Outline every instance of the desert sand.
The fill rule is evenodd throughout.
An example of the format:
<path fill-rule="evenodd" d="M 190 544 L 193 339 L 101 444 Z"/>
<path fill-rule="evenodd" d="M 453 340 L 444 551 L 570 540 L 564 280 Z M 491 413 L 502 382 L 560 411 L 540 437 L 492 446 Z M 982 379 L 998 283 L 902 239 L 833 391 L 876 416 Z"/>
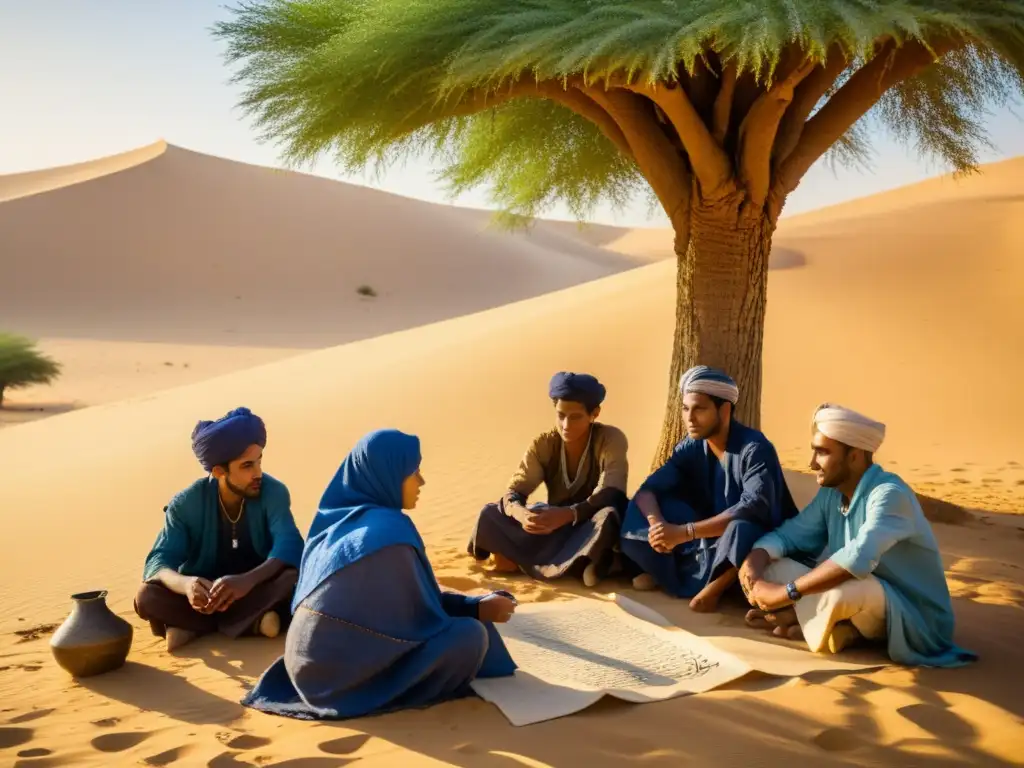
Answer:
<path fill-rule="evenodd" d="M 343 343 L 501 305 L 672 256 L 671 238 L 642 236 L 631 245 L 631 229 L 541 221 L 527 232 L 506 233 L 493 228 L 489 212 L 432 204 L 315 176 L 238 163 L 158 142 L 117 155 L 63 167 L 0 177 L 0 239 L 3 278 L 0 282 L 0 328 L 38 338 L 41 350 L 65 365 L 55 386 L 8 392 L 9 406 L 0 412 L 0 428 L 83 407 L 141 395 L 295 354 L 299 350 Z M 364 285 L 377 295 L 359 294 Z"/>
<path fill-rule="evenodd" d="M 877 460 L 909 478 L 923 492 L 973 509 L 936 527 L 955 599 L 959 642 L 982 656 L 975 666 L 947 671 L 890 668 L 868 673 L 786 679 L 752 676 L 712 693 L 642 706 L 606 702 L 576 716 L 516 730 L 482 700 L 459 701 L 422 711 L 330 724 L 303 723 L 250 712 L 237 700 L 281 650 L 282 640 L 199 641 L 171 657 L 132 612 L 132 599 L 167 498 L 201 474 L 187 440 L 194 422 L 245 404 L 267 419 L 269 436 L 264 469 L 289 484 L 299 529 L 307 527 L 322 489 L 353 442 L 367 430 L 388 426 L 416 433 L 424 442 L 426 484 L 416 516 L 442 585 L 463 591 L 508 588 L 523 601 L 559 600 L 579 589 L 489 575 L 464 554 L 469 525 L 481 505 L 497 497 L 528 440 L 550 422 L 547 379 L 556 369 L 590 370 L 610 388 L 602 419 L 629 434 L 632 489 L 644 479 L 658 434 L 667 381 L 674 301 L 674 264 L 663 260 L 666 234 L 589 230 L 605 259 L 623 237 L 637 263 L 604 276 L 560 265 L 572 285 L 523 300 L 478 289 L 492 308 L 436 322 L 421 314 L 347 344 L 309 351 L 336 332 L 282 269 L 263 287 L 247 277 L 246 289 L 274 296 L 289 356 L 198 380 L 162 380 L 153 390 L 0 430 L 0 510 L 6 535 L 0 545 L 1 760 L 33 765 L 332 766 L 353 761 L 382 766 L 761 765 L 797 760 L 809 765 L 1020 765 L 1024 709 L 1016 678 L 1024 620 L 1024 518 L 999 512 L 1024 512 L 1024 458 L 1016 447 L 1024 419 L 1011 401 L 1024 382 L 1019 353 L 1024 316 L 1024 208 L 1010 183 L 985 194 L 986 179 L 1020 177 L 1024 163 L 1012 160 L 962 184 L 963 196 L 933 193 L 924 184 L 905 190 L 911 205 L 873 208 L 865 201 L 783 221 L 770 275 L 763 426 L 793 471 L 805 462 L 810 413 L 823 400 L 838 400 L 889 423 L 889 436 Z M 144 270 L 100 262 L 114 285 L 93 305 L 80 294 L 39 280 L 41 297 L 75 318 L 80 297 L 91 336 L 107 342 L 155 341 L 167 326 L 166 344 L 224 344 L 226 335 L 203 336 L 169 269 L 156 281 L 137 282 Z M 110 607 L 133 622 L 136 639 L 124 670 L 76 682 L 54 664 L 45 642 L 70 609 L 70 593 L 106 588 Z M 600 591 L 624 590 L 701 636 L 736 635 L 774 642 L 745 628 L 738 604 L 712 616 L 695 616 L 683 603 L 607 581 Z M 274 325 L 251 313 L 231 340 L 253 349 L 274 348 Z M 26 300 L 5 313 L 48 337 L 73 338 L 64 325 L 50 332 Z M 813 480 L 794 471 L 788 477 L 799 502 L 813 493 Z M 468 247 L 458 226 L 432 253 Z M 219 266 L 224 273 L 245 273 L 241 249 Z M 135 303 L 136 290 L 156 282 L 168 293 Z M 311 296 L 327 297 L 330 274 L 308 283 Z M 156 360 L 185 361 L 158 347 L 145 360 Z M 150 163 L 91 181 L 88 187 L 144 168 Z M 34 196 L 39 201 L 75 190 L 69 187 Z M 555 224 L 551 237 L 573 231 Z"/>

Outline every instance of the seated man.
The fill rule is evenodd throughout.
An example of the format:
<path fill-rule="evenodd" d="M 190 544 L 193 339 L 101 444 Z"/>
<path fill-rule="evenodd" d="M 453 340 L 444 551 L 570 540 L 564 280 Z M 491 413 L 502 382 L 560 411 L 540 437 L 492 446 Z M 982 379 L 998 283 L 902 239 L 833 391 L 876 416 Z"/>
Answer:
<path fill-rule="evenodd" d="M 632 580 L 635 588 L 645 590 L 660 587 L 673 596 L 691 599 L 689 606 L 695 611 L 714 611 L 724 590 L 735 583 L 738 569 L 756 540 L 796 512 L 776 451 L 763 434 L 740 423 L 732 414 L 739 395 L 735 382 L 723 371 L 699 365 L 685 372 L 679 383 L 688 436 L 678 444 L 665 464 L 647 478 L 628 507 L 623 525 L 621 547 L 623 555 L 643 572 Z"/>
<path fill-rule="evenodd" d="M 165 508 L 165 522 L 145 563 L 142 585 L 134 601 L 137 615 L 149 621 L 155 636 L 166 637 L 168 650 L 174 650 L 200 635 L 217 631 L 232 638 L 248 633 L 274 637 L 280 632 L 282 615 L 287 619 L 304 543 L 292 516 L 287 486 L 261 471 L 262 451 L 266 444 L 266 430 L 262 420 L 245 408 L 237 408 L 215 422 L 199 421 L 192 434 L 192 449 L 208 475 L 174 496 Z"/>
<path fill-rule="evenodd" d="M 821 490 L 801 513 L 758 541 L 741 570 L 741 582 L 752 605 L 759 607 L 747 614 L 750 625 L 773 629 L 776 636 L 805 640 L 810 650 L 836 653 L 860 637 L 887 641 L 889 655 L 897 664 L 958 667 L 977 657 L 953 644 L 954 615 L 936 540 L 913 491 L 899 478 L 872 462 L 885 436 L 884 425 L 842 407 L 825 404 L 816 411 L 812 422 L 812 466 Z M 814 569 L 789 558 L 821 559 Z"/>
<path fill-rule="evenodd" d="M 627 437 L 617 428 L 596 422 L 607 390 L 592 375 L 560 372 L 551 379 L 549 393 L 555 409 L 557 428 L 539 435 L 528 448 L 501 501 L 488 505 L 481 511 L 467 549 L 477 560 L 485 560 L 493 554 L 496 568 L 499 572 L 524 572 L 537 579 L 550 580 L 566 575 L 581 575 L 586 586 L 595 586 L 610 569 L 618 539 L 621 514 L 627 504 Z M 542 483 L 546 486 L 548 503 L 525 506 L 528 498 Z"/>

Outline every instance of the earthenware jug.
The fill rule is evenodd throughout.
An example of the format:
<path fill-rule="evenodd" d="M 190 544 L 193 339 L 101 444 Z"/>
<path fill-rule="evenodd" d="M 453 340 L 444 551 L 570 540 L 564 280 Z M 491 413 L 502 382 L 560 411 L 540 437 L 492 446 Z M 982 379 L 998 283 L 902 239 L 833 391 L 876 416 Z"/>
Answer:
<path fill-rule="evenodd" d="M 104 590 L 72 594 L 73 606 L 71 613 L 53 635 L 50 642 L 52 652 L 58 664 L 75 677 L 85 677 L 99 674 L 117 669 L 125 663 L 133 638 L 132 625 L 112 612 L 104 601 L 108 593 Z"/>

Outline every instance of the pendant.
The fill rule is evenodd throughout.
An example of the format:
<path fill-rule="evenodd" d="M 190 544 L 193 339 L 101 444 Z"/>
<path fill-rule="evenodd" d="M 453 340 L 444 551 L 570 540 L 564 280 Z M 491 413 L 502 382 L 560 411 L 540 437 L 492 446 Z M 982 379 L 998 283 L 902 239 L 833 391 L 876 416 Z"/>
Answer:
<path fill-rule="evenodd" d="M 232 542 L 232 548 L 234 549 L 238 549 L 238 539 L 233 537 Z"/>

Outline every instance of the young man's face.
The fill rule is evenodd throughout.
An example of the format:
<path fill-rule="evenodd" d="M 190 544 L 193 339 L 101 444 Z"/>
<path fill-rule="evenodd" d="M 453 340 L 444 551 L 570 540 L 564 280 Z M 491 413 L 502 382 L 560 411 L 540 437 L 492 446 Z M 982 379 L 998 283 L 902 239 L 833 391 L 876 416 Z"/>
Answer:
<path fill-rule="evenodd" d="M 226 470 L 222 467 L 213 467 L 213 474 L 216 478 L 235 494 L 244 498 L 256 498 L 260 495 L 262 476 L 262 448 L 258 445 L 254 444 L 249 446 L 241 456 L 229 463 Z"/>
<path fill-rule="evenodd" d="M 820 487 L 835 488 L 847 481 L 853 472 L 854 452 L 842 444 L 825 436 L 816 430 L 811 440 L 812 456 L 809 467 L 816 472 L 816 480 Z"/>
<path fill-rule="evenodd" d="M 586 439 L 590 426 L 600 413 L 600 407 L 589 413 L 584 405 L 575 401 L 557 400 L 555 404 L 556 421 L 559 432 L 565 443 L 573 443 L 579 440 Z"/>
<path fill-rule="evenodd" d="M 721 429 L 723 422 L 723 414 L 716 406 L 714 401 L 704 393 L 691 393 L 684 394 L 682 402 L 683 417 L 689 437 L 696 440 L 704 440 L 716 434 Z M 722 411 L 726 408 L 723 404 Z"/>

